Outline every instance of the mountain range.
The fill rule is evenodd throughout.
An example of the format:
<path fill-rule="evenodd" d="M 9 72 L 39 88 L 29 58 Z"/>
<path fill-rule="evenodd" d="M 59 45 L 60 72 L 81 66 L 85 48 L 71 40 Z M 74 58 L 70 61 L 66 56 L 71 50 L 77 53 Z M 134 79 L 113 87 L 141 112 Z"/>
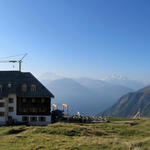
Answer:
<path fill-rule="evenodd" d="M 57 75 L 53 73 L 47 73 L 42 76 L 42 81 L 45 86 L 55 95 L 55 99 L 51 100 L 53 101 L 51 102 L 59 105 L 59 109 L 61 109 L 61 104 L 65 103 L 69 105 L 69 112 L 73 114 L 79 112 L 82 114 L 87 115 L 95 115 L 105 110 L 110 107 L 115 103 L 116 103 L 119 98 L 123 95 L 133 92 L 137 89 L 144 87 L 144 83 L 141 83 L 137 81 L 131 80 L 130 80 L 126 77 L 122 76 L 118 76 L 114 75 L 108 78 L 102 79 L 101 80 L 88 78 L 84 77 L 80 78 L 73 79 L 75 78 L 67 78 Z"/>

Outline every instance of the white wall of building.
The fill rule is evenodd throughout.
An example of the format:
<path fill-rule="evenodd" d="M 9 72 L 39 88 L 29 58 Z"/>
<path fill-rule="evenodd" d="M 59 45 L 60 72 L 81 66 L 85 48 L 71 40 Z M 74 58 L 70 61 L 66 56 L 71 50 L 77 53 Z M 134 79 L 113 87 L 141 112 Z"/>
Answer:
<path fill-rule="evenodd" d="M 17 121 L 22 122 L 22 117 L 29 117 L 29 124 L 32 125 L 47 125 L 51 123 L 51 116 L 42 116 L 38 115 L 40 116 L 30 115 L 17 115 Z M 46 121 L 45 122 L 39 121 L 39 117 L 45 117 L 46 119 Z M 31 119 L 31 117 L 37 117 L 37 121 L 36 122 L 32 122 Z"/>

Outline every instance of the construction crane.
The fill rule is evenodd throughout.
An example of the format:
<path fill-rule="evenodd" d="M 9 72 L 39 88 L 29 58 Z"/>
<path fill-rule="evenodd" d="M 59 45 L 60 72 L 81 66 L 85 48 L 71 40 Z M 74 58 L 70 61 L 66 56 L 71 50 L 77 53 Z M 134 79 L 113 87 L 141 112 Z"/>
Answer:
<path fill-rule="evenodd" d="M 27 54 L 26 52 L 20 60 L 6 60 L 0 61 L 0 63 L 19 63 L 19 70 L 21 73 L 22 68 L 22 64 L 23 60 L 27 55 Z M 14 57 L 13 55 L 12 57 Z"/>

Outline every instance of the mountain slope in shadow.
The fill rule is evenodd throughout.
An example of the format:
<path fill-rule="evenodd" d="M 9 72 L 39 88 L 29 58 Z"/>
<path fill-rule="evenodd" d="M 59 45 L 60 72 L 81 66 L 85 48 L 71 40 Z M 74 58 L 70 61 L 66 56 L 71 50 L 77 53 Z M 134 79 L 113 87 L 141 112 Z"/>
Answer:
<path fill-rule="evenodd" d="M 103 113 L 104 115 L 111 116 L 127 117 L 133 116 L 139 111 L 140 111 L 142 116 L 150 116 L 150 86 L 148 86 L 144 88 L 135 92 L 131 93 L 129 93 L 121 97 L 118 102 L 113 105 L 113 106 L 101 113 L 101 114 Z"/>

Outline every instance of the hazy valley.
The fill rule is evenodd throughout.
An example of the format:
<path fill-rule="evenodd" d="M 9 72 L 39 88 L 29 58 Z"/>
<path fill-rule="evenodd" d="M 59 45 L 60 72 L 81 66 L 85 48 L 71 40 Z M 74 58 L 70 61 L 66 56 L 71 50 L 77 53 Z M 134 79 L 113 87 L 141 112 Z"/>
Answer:
<path fill-rule="evenodd" d="M 124 95 L 130 92 L 134 92 L 137 89 L 144 87 L 145 84 L 132 80 L 130 80 L 124 77 L 120 78 L 120 76 L 115 76 L 115 78 L 105 79 L 107 80 L 101 80 L 86 78 L 80 78 L 76 79 L 70 78 L 65 78 L 54 74 L 48 73 L 50 74 L 46 74 L 45 79 L 43 76 L 43 82 L 46 86 L 49 89 L 54 93 L 55 97 L 56 98 L 52 100 L 52 103 L 56 103 L 57 104 L 61 107 L 60 105 L 64 103 L 68 104 L 70 113 L 75 113 L 79 112 L 84 115 L 95 115 L 103 111 L 111 106 L 115 103 L 116 103 L 119 98 Z M 124 85 L 129 85 L 128 87 Z"/>

